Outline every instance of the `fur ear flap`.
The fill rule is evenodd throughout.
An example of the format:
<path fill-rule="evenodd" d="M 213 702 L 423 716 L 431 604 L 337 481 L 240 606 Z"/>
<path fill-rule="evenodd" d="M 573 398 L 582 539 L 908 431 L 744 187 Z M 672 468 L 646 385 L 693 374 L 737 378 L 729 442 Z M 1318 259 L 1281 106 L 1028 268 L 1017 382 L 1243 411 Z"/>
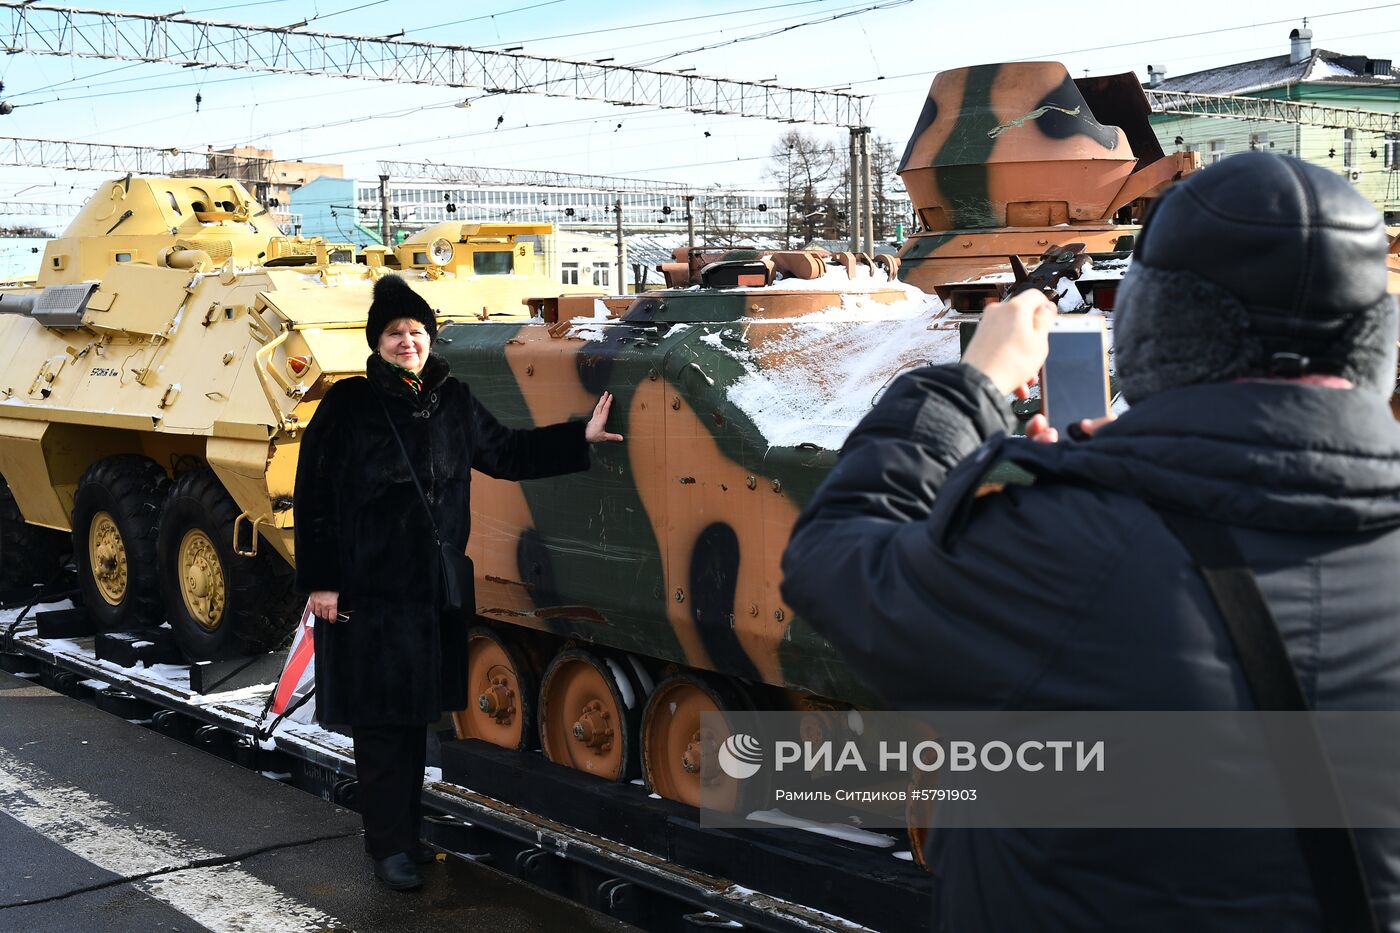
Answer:
<path fill-rule="evenodd" d="M 1249 312 L 1239 300 L 1220 287 L 1190 272 L 1161 270 L 1136 261 L 1120 285 L 1115 303 L 1113 341 L 1115 367 L 1122 393 L 1131 405 L 1163 390 L 1201 383 L 1222 381 L 1242 375 L 1258 364 L 1263 352 L 1258 340 L 1250 334 Z"/>

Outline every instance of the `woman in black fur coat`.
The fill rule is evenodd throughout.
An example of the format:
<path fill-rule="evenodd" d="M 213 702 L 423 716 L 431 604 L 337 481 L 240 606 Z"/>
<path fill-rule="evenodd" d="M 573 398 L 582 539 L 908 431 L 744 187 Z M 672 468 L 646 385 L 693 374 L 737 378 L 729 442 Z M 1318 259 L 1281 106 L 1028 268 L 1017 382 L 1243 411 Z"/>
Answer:
<path fill-rule="evenodd" d="M 590 420 L 517 431 L 501 426 L 429 347 L 436 334 L 435 313 L 400 277 L 390 275 L 377 281 L 365 331 L 371 349 L 364 378 L 342 379 L 325 394 L 301 441 L 295 489 L 296 584 L 318 619 L 315 630 L 317 716 L 321 723 L 352 727 L 366 847 L 379 879 L 394 889 L 409 890 L 423 883 L 415 864 L 430 862 L 433 854 L 419 840 L 419 811 L 427 725 L 466 705 L 467 628 L 475 597 L 468 591 L 461 611 L 443 610 L 439 595 L 439 559 L 433 524 L 442 541 L 464 553 L 470 529 L 470 474 L 473 468 L 493 477 L 515 480 L 553 476 L 589 468 L 589 443 L 623 440 L 605 429 L 612 396 L 604 392 Z M 385 414 L 396 426 L 432 512 L 430 517 Z"/>

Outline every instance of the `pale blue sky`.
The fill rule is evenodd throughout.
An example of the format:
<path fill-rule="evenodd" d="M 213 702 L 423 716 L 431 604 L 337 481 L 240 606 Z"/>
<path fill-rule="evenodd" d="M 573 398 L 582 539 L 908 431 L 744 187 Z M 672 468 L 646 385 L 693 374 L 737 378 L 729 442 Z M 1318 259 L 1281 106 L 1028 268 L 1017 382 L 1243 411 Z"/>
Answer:
<path fill-rule="evenodd" d="M 1234 3 L 1176 0 L 1172 3 L 1071 4 L 872 0 L 728 0 L 688 5 L 594 0 L 484 0 L 470 4 L 353 0 L 262 0 L 217 6 L 208 0 L 187 0 L 188 16 L 282 26 L 317 16 L 307 28 L 374 36 L 406 30 L 408 38 L 500 48 L 522 44 L 526 53 L 656 66 L 799 86 L 842 87 L 872 95 L 869 124 L 902 149 L 933 74 L 941 69 L 992 61 L 1047 58 L 1063 60 L 1074 75 L 1134 70 L 1144 78 L 1147 63 L 1164 66 L 1170 75 L 1286 52 L 1289 30 L 1309 16 L 1317 47 L 1400 60 L 1400 3 L 1380 4 L 1357 0 L 1246 0 Z M 191 148 L 251 143 L 273 148 L 279 157 L 343 162 L 351 175 L 373 176 L 378 158 L 418 159 L 735 184 L 762 184 L 765 158 L 786 125 L 537 97 L 487 97 L 462 110 L 451 104 L 481 92 L 101 61 L 13 54 L 0 63 L 7 98 L 20 107 L 0 121 L 5 134 Z M 78 201 L 100 178 L 51 170 L 0 167 L 0 199 Z M 106 3 L 108 9 L 172 13 L 179 1 Z M 783 32 L 702 51 L 696 49 L 785 28 Z M 843 129 L 816 131 L 844 141 Z"/>

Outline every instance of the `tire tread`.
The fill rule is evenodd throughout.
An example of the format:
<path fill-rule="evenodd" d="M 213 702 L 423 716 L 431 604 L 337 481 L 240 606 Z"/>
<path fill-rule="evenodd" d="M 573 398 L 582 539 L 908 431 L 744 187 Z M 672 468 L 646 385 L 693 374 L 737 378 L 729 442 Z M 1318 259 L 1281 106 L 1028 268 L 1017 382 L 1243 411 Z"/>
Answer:
<path fill-rule="evenodd" d="M 234 555 L 232 565 L 224 568 L 228 596 L 223 624 L 234 626 L 228 635 L 234 652 L 262 653 L 275 648 L 295 628 L 300 600 L 291 589 L 291 572 L 278 556 L 264 549 L 254 559 Z M 211 468 L 201 468 L 179 475 L 171 489 L 170 502 L 186 498 L 196 502 L 215 527 L 204 529 L 214 535 L 231 534 L 232 525 L 241 511 Z M 179 591 L 167 594 L 169 615 L 173 616 L 182 609 Z M 178 549 L 178 543 L 171 541 L 166 548 L 169 560 Z"/>

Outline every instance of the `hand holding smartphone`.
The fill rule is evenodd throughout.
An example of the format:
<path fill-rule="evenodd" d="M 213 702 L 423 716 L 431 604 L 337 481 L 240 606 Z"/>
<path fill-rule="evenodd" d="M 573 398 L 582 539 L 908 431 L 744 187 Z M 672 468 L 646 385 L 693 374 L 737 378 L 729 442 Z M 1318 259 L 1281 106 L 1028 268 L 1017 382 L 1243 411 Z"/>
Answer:
<path fill-rule="evenodd" d="M 1108 347 L 1103 316 L 1095 314 L 1057 315 L 1048 336 L 1049 351 L 1040 375 L 1041 410 L 1050 425 L 1064 436 L 1070 426 L 1084 420 L 1104 417 L 1111 411 L 1107 357 Z"/>

